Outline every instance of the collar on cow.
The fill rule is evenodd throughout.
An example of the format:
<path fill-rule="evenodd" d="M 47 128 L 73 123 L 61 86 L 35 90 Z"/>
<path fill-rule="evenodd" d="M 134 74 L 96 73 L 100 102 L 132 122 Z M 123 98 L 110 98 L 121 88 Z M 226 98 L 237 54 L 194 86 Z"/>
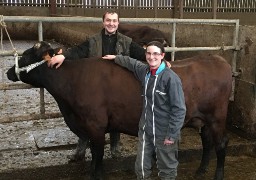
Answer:
<path fill-rule="evenodd" d="M 20 68 L 19 69 L 18 60 L 18 56 L 15 56 L 15 72 L 19 80 L 20 80 L 20 72 L 25 71 L 28 73 L 29 72 L 35 68 L 39 66 L 45 62 L 47 61 L 43 60 L 39 62 L 34 63 L 24 67 Z"/>
<path fill-rule="evenodd" d="M 39 66 L 45 62 L 47 61 L 43 60 L 42 61 L 35 63 L 29 65 L 21 68 L 20 67 L 20 71 L 26 71 L 27 73 L 35 68 Z"/>

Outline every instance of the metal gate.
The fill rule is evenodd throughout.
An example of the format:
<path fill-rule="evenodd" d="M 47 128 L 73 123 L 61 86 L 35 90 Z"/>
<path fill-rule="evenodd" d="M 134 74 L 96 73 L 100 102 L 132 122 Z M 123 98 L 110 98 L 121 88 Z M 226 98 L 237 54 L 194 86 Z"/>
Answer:
<path fill-rule="evenodd" d="M 148 24 L 172 24 L 172 38 L 171 47 L 166 47 L 165 50 L 172 53 L 172 60 L 174 60 L 175 52 L 182 51 L 190 51 L 223 50 L 233 50 L 233 56 L 231 65 L 233 73 L 236 73 L 236 66 L 237 52 L 240 48 L 238 43 L 239 25 L 239 20 L 202 19 L 157 19 L 139 18 L 141 19 L 120 18 L 120 21 L 124 23 L 132 23 L 137 24 L 141 23 Z M 233 34 L 233 43 L 228 46 L 202 47 L 176 47 L 176 26 L 180 24 L 204 24 L 219 25 L 226 24 L 230 25 L 234 27 Z M 43 40 L 43 28 L 42 24 L 47 22 L 48 23 L 64 22 L 67 23 L 101 23 L 103 19 L 99 18 L 71 17 L 67 18 L 63 17 L 27 17 L 8 16 L 4 17 L 4 22 L 32 22 L 38 24 L 38 40 L 41 41 Z M 52 118 L 61 117 L 61 114 L 59 112 L 53 113 L 45 113 L 44 92 L 43 88 L 40 91 L 40 114 L 16 116 L 12 117 L 0 117 L 0 123 L 6 122 L 10 122 L 28 120 L 32 120 Z M 2 83 L 0 86 L 0 91 L 32 88 L 31 86 L 20 83 Z M 0 56 L 12 55 L 14 51 L 0 51 Z M 235 82 L 233 79 L 233 93 L 235 86 Z M 233 100 L 234 96 L 233 94 L 230 100 Z"/>

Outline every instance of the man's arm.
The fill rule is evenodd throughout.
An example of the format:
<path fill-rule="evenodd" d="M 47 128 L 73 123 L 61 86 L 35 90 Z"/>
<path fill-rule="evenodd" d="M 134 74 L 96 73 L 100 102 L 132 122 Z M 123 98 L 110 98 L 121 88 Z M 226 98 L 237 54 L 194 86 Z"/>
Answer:
<path fill-rule="evenodd" d="M 143 81 L 145 76 L 144 73 L 146 70 L 148 66 L 145 64 L 141 62 L 136 59 L 134 59 L 128 56 L 116 55 L 104 55 L 106 56 L 102 57 L 103 59 L 108 60 L 114 60 L 115 63 L 123 67 L 124 67 L 130 71 L 132 71 L 137 79 L 141 81 Z"/>
<path fill-rule="evenodd" d="M 52 66 L 56 65 L 56 68 L 60 67 L 64 60 L 67 59 L 73 60 L 74 59 L 87 58 L 89 54 L 89 42 L 87 39 L 85 42 L 81 43 L 81 44 L 68 49 L 68 50 L 64 52 L 61 54 L 56 55 L 50 59 L 52 60 L 47 62 L 49 67 L 54 67 Z"/>
<path fill-rule="evenodd" d="M 74 46 L 70 48 L 65 52 L 62 54 L 64 55 L 66 59 L 70 59 L 71 60 L 76 59 L 87 58 L 89 55 L 89 42 L 87 39 L 86 41 L 76 46 Z"/>

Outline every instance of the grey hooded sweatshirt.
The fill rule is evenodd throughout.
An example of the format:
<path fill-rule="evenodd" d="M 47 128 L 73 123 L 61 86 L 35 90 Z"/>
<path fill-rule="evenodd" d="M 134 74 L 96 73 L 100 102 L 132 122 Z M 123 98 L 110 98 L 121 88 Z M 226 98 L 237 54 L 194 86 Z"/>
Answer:
<path fill-rule="evenodd" d="M 142 84 L 144 100 L 143 105 L 144 105 L 142 114 L 140 119 L 139 126 L 139 130 L 142 130 L 150 136 L 154 137 L 154 143 L 156 138 L 164 140 L 165 138 L 172 140 L 178 140 L 180 136 L 180 131 L 183 125 L 186 113 L 186 109 L 184 95 L 181 81 L 177 74 L 172 70 L 167 67 L 164 61 L 162 62 L 155 75 L 151 75 L 148 65 L 127 56 L 117 55 L 114 62 L 124 67 L 133 72 Z"/>

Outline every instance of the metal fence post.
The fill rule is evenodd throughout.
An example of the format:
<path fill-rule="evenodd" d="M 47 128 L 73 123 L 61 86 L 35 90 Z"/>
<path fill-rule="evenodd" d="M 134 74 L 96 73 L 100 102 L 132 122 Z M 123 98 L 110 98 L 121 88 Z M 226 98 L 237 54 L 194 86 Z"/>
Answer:
<path fill-rule="evenodd" d="M 173 23 L 172 34 L 172 38 L 171 47 L 174 48 L 175 48 L 176 44 L 176 23 Z M 171 61 L 174 61 L 175 57 L 175 51 L 172 51 L 171 54 Z"/>
<path fill-rule="evenodd" d="M 92 5 L 94 18 L 96 15 L 96 0 L 92 0 Z"/>
<path fill-rule="evenodd" d="M 182 19 L 183 19 L 183 11 L 184 5 L 183 4 L 183 0 L 180 0 L 179 3 L 179 18 Z"/>
<path fill-rule="evenodd" d="M 157 18 L 158 15 L 157 14 L 158 11 L 157 6 L 158 8 L 157 2 L 159 1 L 154 1 L 154 5 L 153 3 L 154 7 L 154 18 Z"/>
<path fill-rule="evenodd" d="M 178 12 L 179 0 L 173 0 L 174 4 L 173 18 L 177 18 L 178 15 L 177 14 Z"/>
<path fill-rule="evenodd" d="M 213 15 L 212 18 L 215 19 L 217 18 L 217 0 L 212 0 L 212 11 Z"/>
<path fill-rule="evenodd" d="M 233 56 L 231 64 L 233 74 L 235 71 L 236 73 L 237 65 L 237 54 L 239 49 L 240 51 L 240 48 L 238 44 L 239 30 L 239 22 L 236 22 L 233 36 L 234 40 L 233 38 L 233 45 L 235 48 L 233 52 Z M 234 101 L 235 87 L 235 77 L 233 77 L 232 86 L 232 91 L 230 99 L 232 101 Z"/>
<path fill-rule="evenodd" d="M 45 108 L 44 93 L 44 88 L 40 88 L 40 115 L 43 116 L 45 115 Z M 38 24 L 38 31 L 39 41 L 43 41 L 43 30 L 42 21 L 39 21 Z"/>
<path fill-rule="evenodd" d="M 50 15 L 52 16 L 56 16 L 57 12 L 56 14 L 56 1 L 54 0 L 50 0 Z"/>
<path fill-rule="evenodd" d="M 138 16 L 138 0 L 135 0 L 134 4 L 135 8 L 135 18 L 139 17 Z"/>

